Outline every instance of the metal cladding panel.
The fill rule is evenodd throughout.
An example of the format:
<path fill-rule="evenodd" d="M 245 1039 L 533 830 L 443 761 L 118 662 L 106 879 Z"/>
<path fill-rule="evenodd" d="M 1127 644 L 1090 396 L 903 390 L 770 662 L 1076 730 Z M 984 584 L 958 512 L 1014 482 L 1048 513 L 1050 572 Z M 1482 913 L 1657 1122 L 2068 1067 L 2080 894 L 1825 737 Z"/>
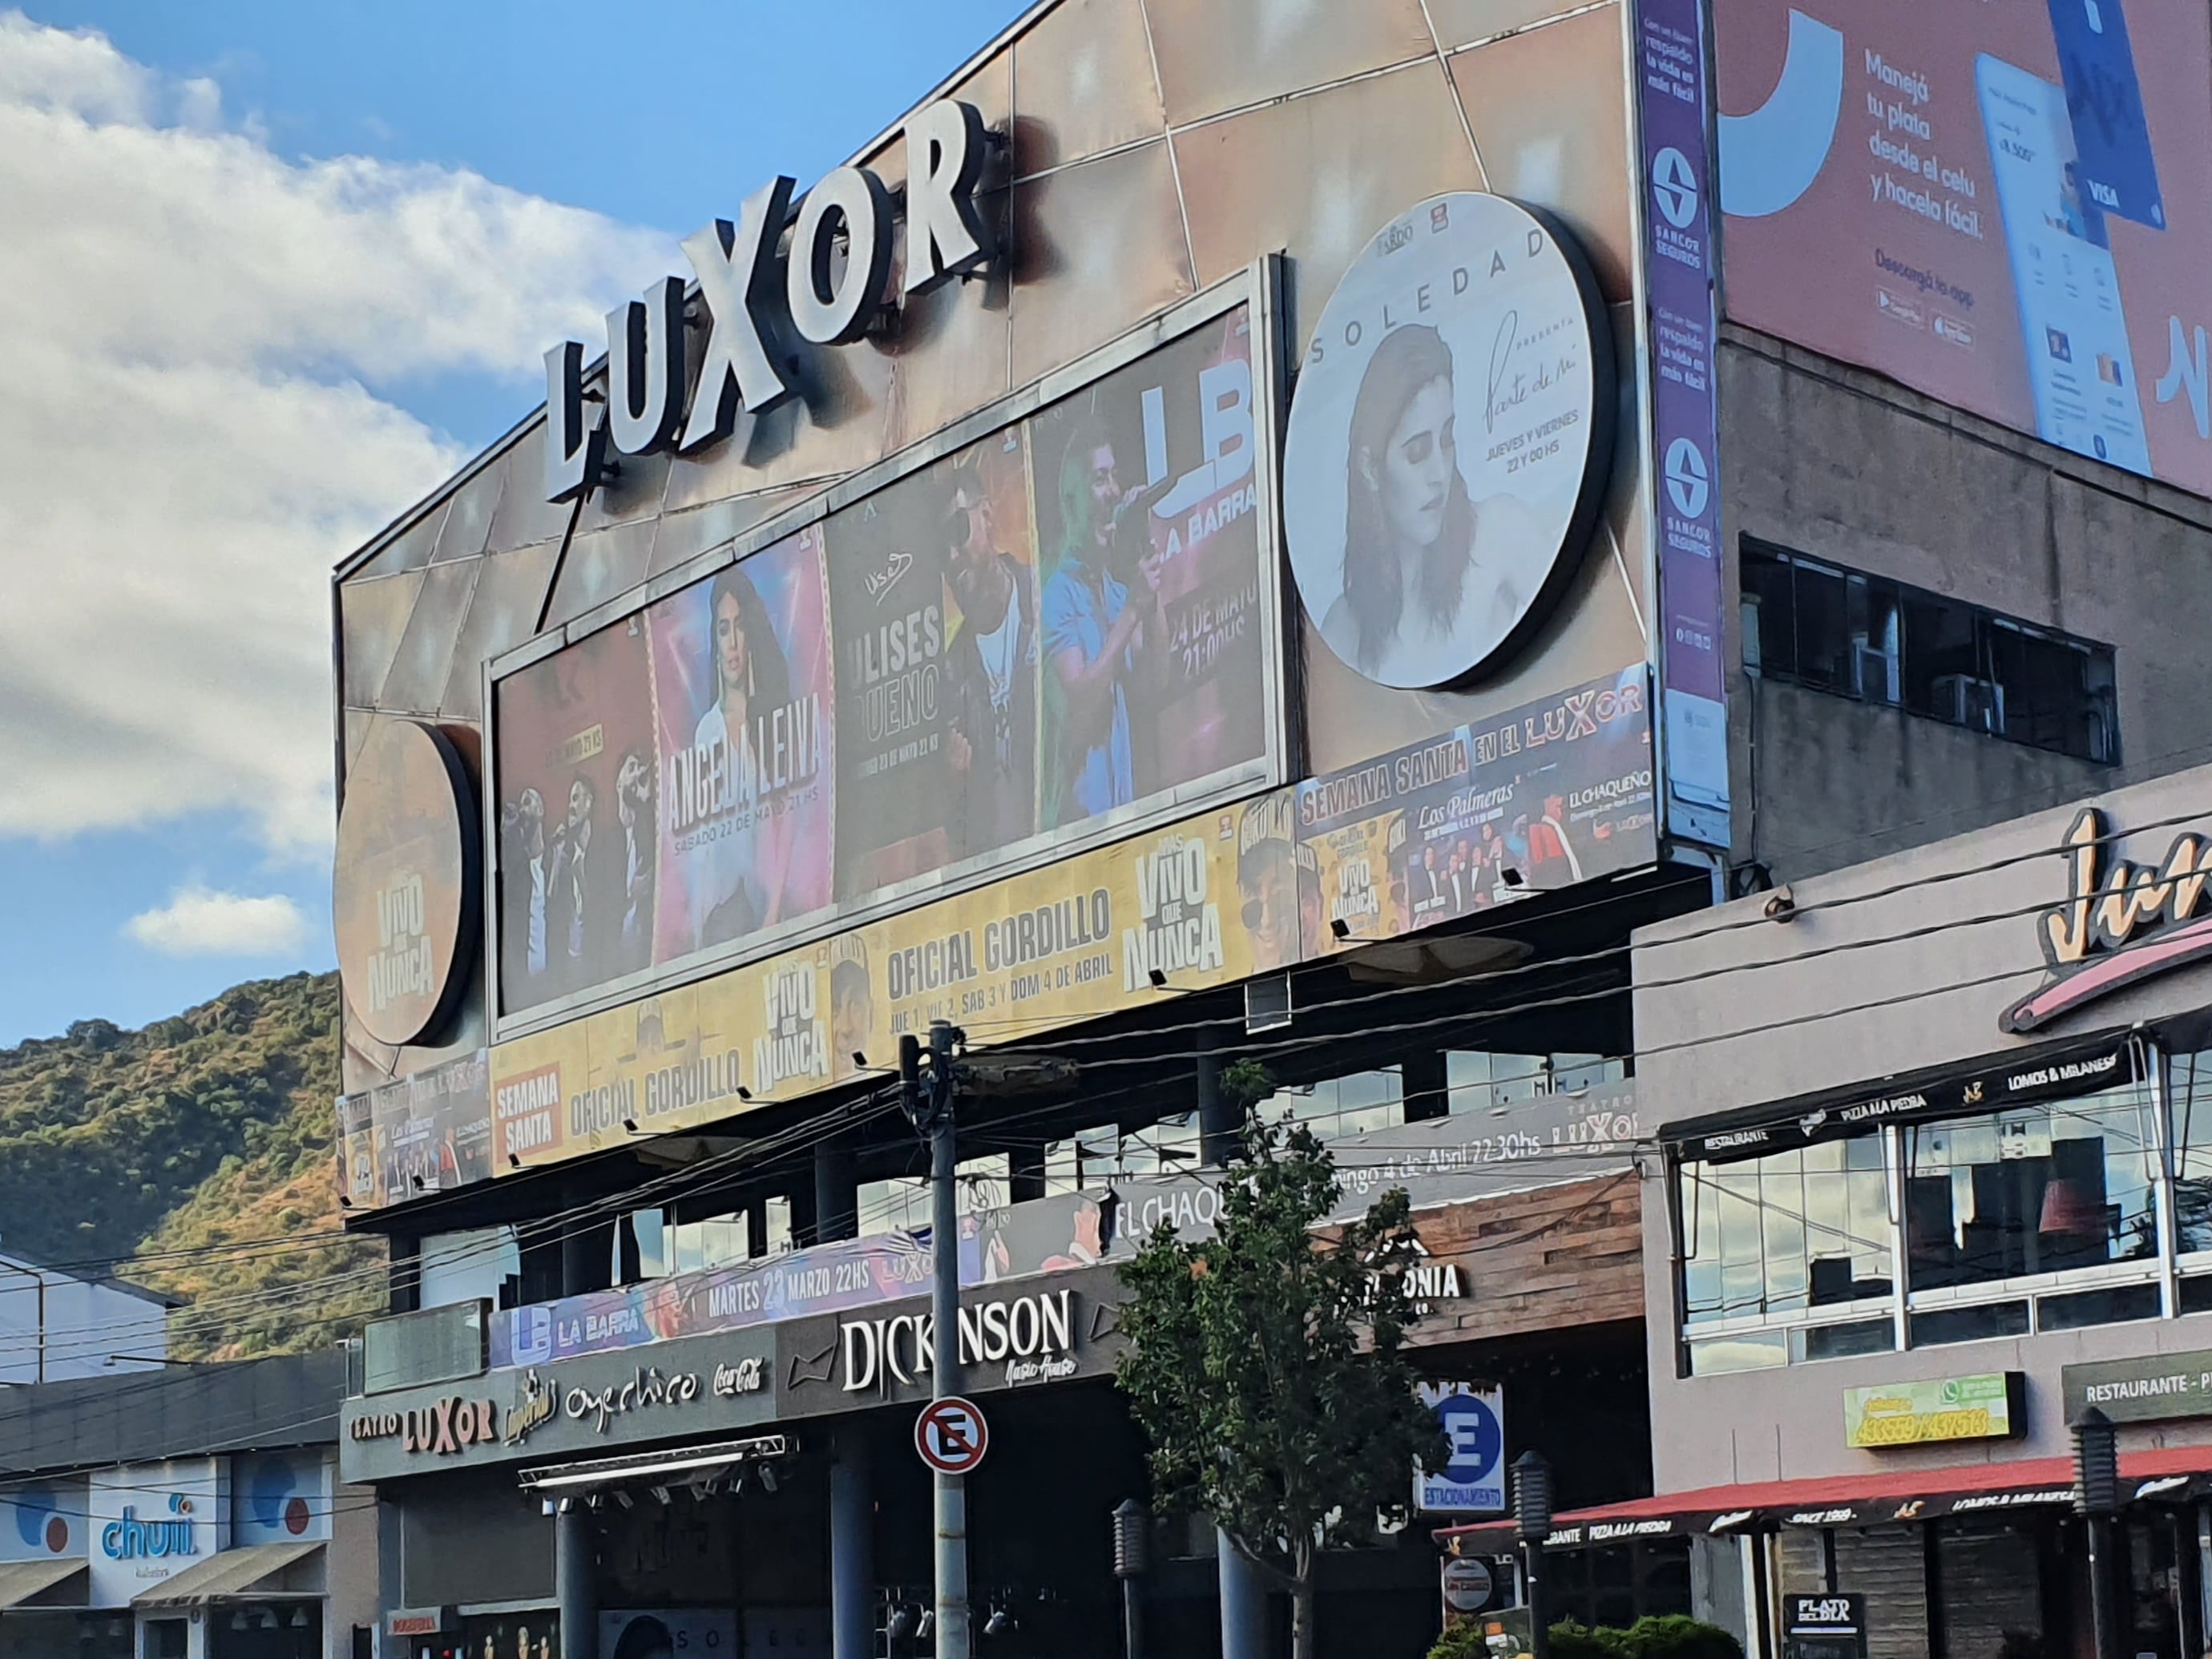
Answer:
<path fill-rule="evenodd" d="M 483 662 L 536 634 L 560 549 L 558 544 L 549 543 L 479 560 L 480 571 L 468 602 L 439 711 L 448 718 L 476 722 L 482 720 L 482 679 Z"/>
<path fill-rule="evenodd" d="M 422 587 L 377 698 L 377 707 L 388 711 L 431 714 L 439 711 L 451 673 L 458 638 L 468 615 L 471 599 L 485 561 L 475 558 L 431 566 L 423 574 Z"/>
<path fill-rule="evenodd" d="M 1177 126 L 1434 52 L 1434 42 L 1419 0 L 1370 0 L 1288 7 L 1275 0 L 1175 0 L 1147 9 L 1169 120 Z"/>
<path fill-rule="evenodd" d="M 1425 0 L 1425 7 L 1441 47 L 1447 52 L 1479 41 L 1488 41 L 1577 9 L 1586 0 Z"/>
<path fill-rule="evenodd" d="M 1454 57 L 1449 64 L 1491 191 L 1553 210 L 1573 230 L 1595 270 L 1601 290 L 1609 302 L 1632 299 L 1635 238 L 1627 135 L 1626 76 L 1619 8 L 1607 6 Z"/>
<path fill-rule="evenodd" d="M 1028 175 L 1164 133 L 1166 122 L 1141 0 L 1062 0 L 1013 44 L 1016 112 L 1014 149 L 1018 174 Z"/>
<path fill-rule="evenodd" d="M 416 599 L 424 583 L 424 573 L 419 569 L 404 574 L 346 583 L 340 594 L 344 702 L 349 707 L 371 708 L 379 706 L 383 684 L 405 631 Z"/>
<path fill-rule="evenodd" d="M 573 538 L 562 556 L 544 621 L 548 629 L 558 627 L 641 583 L 645 578 L 655 532 L 653 520 L 612 526 Z"/>
<path fill-rule="evenodd" d="M 1259 250 L 1280 246 L 1291 253 L 1291 347 L 1302 358 L 1322 306 L 1375 234 L 1415 203 L 1446 191 L 1481 189 L 1483 183 L 1445 73 L 1432 56 L 1425 63 L 1288 100 L 1177 133 L 1174 141 L 1199 280 L 1205 286 L 1245 265 Z"/>
<path fill-rule="evenodd" d="M 418 569 L 430 562 L 447 511 L 447 504 L 440 503 L 424 514 L 414 523 L 392 538 L 369 563 L 356 574 L 357 580 L 370 580 Z"/>
<path fill-rule="evenodd" d="M 1019 386 L 1076 359 L 1196 289 L 1170 156 L 1164 141 L 1076 165 L 1014 186 L 1017 278 L 1012 305 L 1012 380 Z"/>
<path fill-rule="evenodd" d="M 457 487 L 440 528 L 432 562 L 435 563 L 473 556 L 487 550 L 491 527 L 507 474 L 497 465 L 486 467 Z"/>

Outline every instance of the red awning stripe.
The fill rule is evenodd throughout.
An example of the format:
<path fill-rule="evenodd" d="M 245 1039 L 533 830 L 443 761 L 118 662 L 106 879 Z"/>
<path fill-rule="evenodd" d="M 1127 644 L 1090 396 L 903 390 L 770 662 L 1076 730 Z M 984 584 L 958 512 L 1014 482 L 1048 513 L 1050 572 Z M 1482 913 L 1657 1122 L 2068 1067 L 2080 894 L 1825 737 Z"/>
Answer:
<path fill-rule="evenodd" d="M 2048 1458 L 1728 1486 L 1662 1495 L 1563 1513 L 1558 1516 L 1547 1547 L 1569 1550 L 1648 1538 L 1735 1534 L 1780 1526 L 1858 1526 L 1914 1522 L 1948 1515 L 2071 1505 L 2075 1483 L 2070 1459 Z M 2130 1501 L 2180 1501 L 2212 1485 L 2212 1445 L 2125 1452 L 2120 1461 Z M 1458 1554 L 1510 1552 L 1516 1536 L 1511 1520 L 1499 1520 L 1441 1528 L 1434 1535 Z"/>

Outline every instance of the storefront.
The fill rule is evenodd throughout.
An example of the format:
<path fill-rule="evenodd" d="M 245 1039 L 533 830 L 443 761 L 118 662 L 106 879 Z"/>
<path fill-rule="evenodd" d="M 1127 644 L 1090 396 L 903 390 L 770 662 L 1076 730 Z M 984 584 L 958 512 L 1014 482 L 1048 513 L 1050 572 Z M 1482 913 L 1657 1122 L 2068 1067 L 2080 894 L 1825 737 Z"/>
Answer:
<path fill-rule="evenodd" d="M 0 1498 L 0 1650 L 24 1659 L 345 1659 L 374 1611 L 374 1521 L 370 1494 L 336 1487 L 333 1449 L 327 1446 L 112 1466 L 9 1483 Z"/>
<path fill-rule="evenodd" d="M 2212 1231 L 2207 1231 L 2206 1041 L 2212 995 L 2199 917 L 2211 773 L 2200 769 L 1813 880 L 1638 935 L 1638 1026 L 1656 1034 L 1639 1077 L 1666 1157 L 1645 1187 L 1656 1499 L 1645 1507 L 1569 1517 L 1590 1528 L 1637 1525 L 1698 1537 L 1710 1602 L 1770 1643 L 1784 1596 L 1824 1590 L 1863 1596 L 1870 1653 L 1988 1653 L 2017 1631 L 2065 1653 L 2087 1629 L 2088 1594 L 2069 1426 L 2092 1405 L 2121 1425 L 2123 1618 L 2135 1652 L 2191 1659 L 2205 1643 L 2212 1420 L 2203 1364 L 2212 1334 Z"/>
<path fill-rule="evenodd" d="M 372 1326 L 367 1355 L 452 1353 L 434 1329 L 474 1326 L 483 1363 L 469 1373 L 349 1401 L 342 1438 L 346 1478 L 376 1489 L 386 1515 L 385 1652 L 430 1659 L 532 1658 L 574 1620 L 589 1620 L 604 1656 L 680 1628 L 702 1643 L 824 1643 L 842 1594 L 876 1639 L 915 1621 L 932 1601 L 930 1488 L 913 1436 L 935 1368 L 926 1239 L 892 1232 L 519 1309 L 447 1306 Z M 1503 1506 L 1506 1462 L 1527 1444 L 1552 1451 L 1570 1500 L 1596 1501 L 1647 1492 L 1633 1090 L 1614 1084 L 1531 1101 L 1516 1140 L 1470 1111 L 1336 1140 L 1346 1216 L 1399 1186 L 1413 1197 L 1424 1258 L 1413 1270 L 1418 1363 L 1440 1392 L 1479 1396 L 1490 1433 L 1480 1466 L 1430 1486 L 1423 1519 L 1376 1549 L 1333 1555 L 1322 1571 L 1323 1625 L 1418 1644 L 1433 1633 L 1437 1519 Z M 988 1416 L 990 1456 L 970 1483 L 971 1578 L 979 1613 L 1005 1653 L 1110 1654 L 1119 1630 L 1109 1534 L 1115 1506 L 1147 1494 L 1141 1445 L 1111 1378 L 1120 1349 L 1118 1267 L 1161 1222 L 1202 1235 L 1217 1212 L 1213 1177 L 1138 1176 L 969 1216 L 963 1229 L 962 1389 Z M 1211 1530 L 1159 1522 L 1144 1590 L 1161 1653 L 1214 1651 L 1218 1546 Z M 1686 1584 L 1646 1595 L 1646 1611 L 1686 1607 Z"/>

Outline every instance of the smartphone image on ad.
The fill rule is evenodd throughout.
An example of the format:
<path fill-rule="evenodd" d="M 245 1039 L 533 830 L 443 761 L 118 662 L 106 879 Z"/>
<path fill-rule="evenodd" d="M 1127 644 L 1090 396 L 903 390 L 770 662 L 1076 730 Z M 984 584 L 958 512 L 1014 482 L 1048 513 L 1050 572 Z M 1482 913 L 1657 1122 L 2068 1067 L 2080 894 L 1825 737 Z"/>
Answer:
<path fill-rule="evenodd" d="M 2150 472 L 2148 443 L 2117 276 L 2105 228 L 2105 216 L 2081 190 L 2064 93 L 2060 87 L 1991 56 L 1977 58 L 1977 85 L 2012 271 L 2039 435 L 2063 447 L 2147 475 Z"/>
<path fill-rule="evenodd" d="M 2105 211 L 2158 229 L 2166 228 L 2161 192 L 2122 0 L 2048 0 L 2082 190 L 2088 200 Z"/>

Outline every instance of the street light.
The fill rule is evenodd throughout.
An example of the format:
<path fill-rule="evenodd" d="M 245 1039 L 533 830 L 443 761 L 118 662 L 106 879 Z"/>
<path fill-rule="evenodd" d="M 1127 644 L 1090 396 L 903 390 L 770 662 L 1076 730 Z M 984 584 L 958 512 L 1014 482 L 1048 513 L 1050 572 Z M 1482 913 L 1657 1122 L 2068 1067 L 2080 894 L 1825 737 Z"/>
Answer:
<path fill-rule="evenodd" d="M 1148 1516 L 1134 1499 L 1125 1499 L 1112 1513 L 1114 1571 L 1121 1584 L 1124 1604 L 1125 1659 L 1142 1659 L 1143 1647 L 1141 1588 L 1139 1582 L 1147 1569 L 1148 1541 Z"/>
<path fill-rule="evenodd" d="M 2117 1428 L 2105 1413 L 2093 1406 L 2085 1409 L 2070 1425 L 2075 1444 L 2075 1509 L 2087 1518 L 2094 1638 L 2097 1659 L 2121 1659 L 2121 1634 L 2114 1592 L 2114 1518 L 2122 1506 Z"/>
<path fill-rule="evenodd" d="M 1520 1546 L 1525 1602 L 1530 1616 L 1530 1659 L 1548 1659 L 1548 1622 L 1543 1601 L 1541 1578 L 1544 1541 L 1552 1534 L 1553 1516 L 1553 1499 L 1551 1466 L 1540 1453 L 1533 1449 L 1525 1451 L 1512 1464 L 1514 1517 Z"/>

